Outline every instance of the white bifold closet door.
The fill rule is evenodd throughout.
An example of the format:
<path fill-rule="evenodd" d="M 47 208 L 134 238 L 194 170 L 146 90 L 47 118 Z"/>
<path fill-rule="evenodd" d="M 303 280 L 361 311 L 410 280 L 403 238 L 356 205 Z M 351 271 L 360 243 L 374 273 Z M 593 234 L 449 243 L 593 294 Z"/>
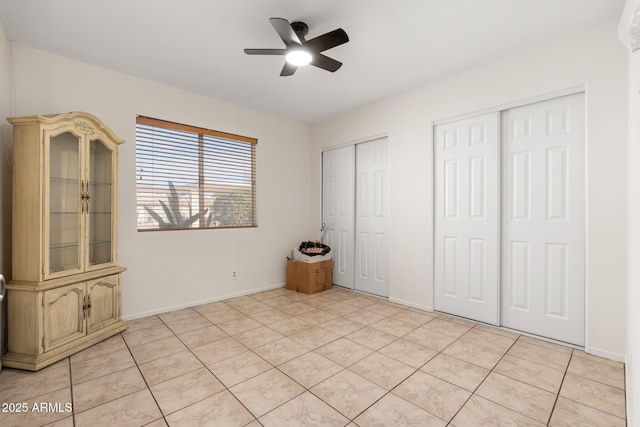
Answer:
<path fill-rule="evenodd" d="M 578 345 L 584 345 L 585 269 L 585 123 L 584 92 L 507 110 L 502 113 L 503 176 L 502 187 L 503 198 L 502 275 L 502 322 L 504 326 Z"/>
<path fill-rule="evenodd" d="M 355 289 L 388 298 L 388 276 L 387 272 L 388 258 L 388 240 L 387 225 L 388 209 L 387 150 L 387 138 L 384 138 L 356 145 L 356 218 L 355 229 L 356 233 L 355 246 Z"/>
<path fill-rule="evenodd" d="M 579 93 L 437 126 L 435 132 L 435 240 L 434 305 L 437 310 L 578 345 L 584 345 L 585 285 L 585 126 L 584 93 Z"/>
<path fill-rule="evenodd" d="M 497 325 L 499 321 L 499 199 L 498 189 L 499 155 L 498 127 L 499 113 L 495 112 L 438 126 L 436 130 L 435 165 L 435 306 L 437 310 Z"/>
<path fill-rule="evenodd" d="M 326 225 L 323 240 L 331 249 L 333 253 L 333 283 L 350 289 L 354 288 L 354 261 L 355 205 L 354 199 L 355 195 L 355 146 L 351 145 L 323 152 L 323 221 Z"/>
<path fill-rule="evenodd" d="M 389 209 L 387 165 L 387 137 L 375 140 L 325 151 L 323 153 L 323 221 L 326 225 L 323 242 L 332 248 L 334 264 L 333 282 L 337 285 L 381 296 L 388 297 L 388 243 L 387 220 Z"/>

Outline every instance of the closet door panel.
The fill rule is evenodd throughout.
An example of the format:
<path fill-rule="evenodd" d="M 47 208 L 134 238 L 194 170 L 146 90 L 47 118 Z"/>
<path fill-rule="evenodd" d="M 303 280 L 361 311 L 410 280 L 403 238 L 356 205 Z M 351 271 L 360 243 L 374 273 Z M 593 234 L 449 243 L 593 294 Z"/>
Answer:
<path fill-rule="evenodd" d="M 437 126 L 435 130 L 435 291 L 435 309 L 441 311 L 492 324 L 498 324 L 499 306 L 499 189 L 499 113 L 492 113 Z"/>
<path fill-rule="evenodd" d="M 323 221 L 326 225 L 323 242 L 332 248 L 333 257 L 333 283 L 353 290 L 354 282 L 354 236 L 355 230 L 354 225 L 355 203 L 354 195 L 355 163 L 355 146 L 347 146 L 342 148 L 325 151 L 323 155 Z"/>
<path fill-rule="evenodd" d="M 503 184 L 504 203 L 503 246 L 508 250 L 503 251 L 503 303 L 502 308 L 503 326 L 579 345 L 584 345 L 585 215 L 585 133 L 584 94 L 580 93 L 507 110 L 502 113 L 503 157 L 503 169 L 506 175 Z"/>
<path fill-rule="evenodd" d="M 356 145 L 356 214 L 355 279 L 355 289 L 377 295 L 387 297 L 389 293 L 387 268 L 388 262 L 388 239 L 387 224 L 389 196 L 388 191 L 387 168 L 387 138 L 383 138 Z"/>

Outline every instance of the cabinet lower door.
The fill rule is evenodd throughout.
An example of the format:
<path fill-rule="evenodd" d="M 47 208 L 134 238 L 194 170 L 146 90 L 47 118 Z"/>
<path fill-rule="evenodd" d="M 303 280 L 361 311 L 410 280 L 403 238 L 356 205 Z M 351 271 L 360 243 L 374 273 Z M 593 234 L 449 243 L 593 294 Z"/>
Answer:
<path fill-rule="evenodd" d="M 120 316 L 120 305 L 119 307 L 120 296 L 119 275 L 113 275 L 94 280 L 87 283 L 87 333 L 91 333 L 96 330 L 103 328 L 118 321 Z"/>
<path fill-rule="evenodd" d="M 66 286 L 44 292 L 43 296 L 44 300 L 43 304 L 44 332 L 43 346 L 45 352 L 82 337 L 86 334 L 84 312 L 83 312 L 85 289 L 85 283 L 80 283 Z"/>

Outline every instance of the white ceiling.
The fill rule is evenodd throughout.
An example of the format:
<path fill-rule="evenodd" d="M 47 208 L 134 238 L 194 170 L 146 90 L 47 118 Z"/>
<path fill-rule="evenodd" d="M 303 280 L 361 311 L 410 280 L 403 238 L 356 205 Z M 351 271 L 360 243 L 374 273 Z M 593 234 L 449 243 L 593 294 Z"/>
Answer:
<path fill-rule="evenodd" d="M 314 123 L 471 67 L 509 55 L 528 46 L 621 16 L 624 0 L 193 0 L 0 0 L 0 18 L 8 40 L 139 77 L 307 123 Z M 351 42 L 324 52 L 345 64 L 335 74 L 313 67 L 300 68 L 292 77 L 279 77 L 284 58 L 279 56 L 248 56 L 243 53 L 243 48 L 282 48 L 283 44 L 268 21 L 270 16 L 303 21 L 309 25 L 309 39 L 340 27 L 348 33 Z"/>

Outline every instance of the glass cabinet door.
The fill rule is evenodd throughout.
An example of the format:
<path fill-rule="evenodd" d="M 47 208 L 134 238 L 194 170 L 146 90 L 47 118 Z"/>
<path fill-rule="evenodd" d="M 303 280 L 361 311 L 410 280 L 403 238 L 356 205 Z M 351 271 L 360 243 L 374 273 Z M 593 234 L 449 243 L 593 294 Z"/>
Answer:
<path fill-rule="evenodd" d="M 112 226 L 113 192 L 113 182 L 112 175 L 114 154 L 101 140 L 91 140 L 89 150 L 90 165 L 89 163 L 88 201 L 89 267 L 113 262 L 112 238 L 113 234 Z"/>
<path fill-rule="evenodd" d="M 81 266 L 81 205 L 80 201 L 81 187 L 80 139 L 69 132 L 66 132 L 50 138 L 49 163 L 49 239 L 48 268 L 49 274 L 71 270 L 79 270 Z"/>

